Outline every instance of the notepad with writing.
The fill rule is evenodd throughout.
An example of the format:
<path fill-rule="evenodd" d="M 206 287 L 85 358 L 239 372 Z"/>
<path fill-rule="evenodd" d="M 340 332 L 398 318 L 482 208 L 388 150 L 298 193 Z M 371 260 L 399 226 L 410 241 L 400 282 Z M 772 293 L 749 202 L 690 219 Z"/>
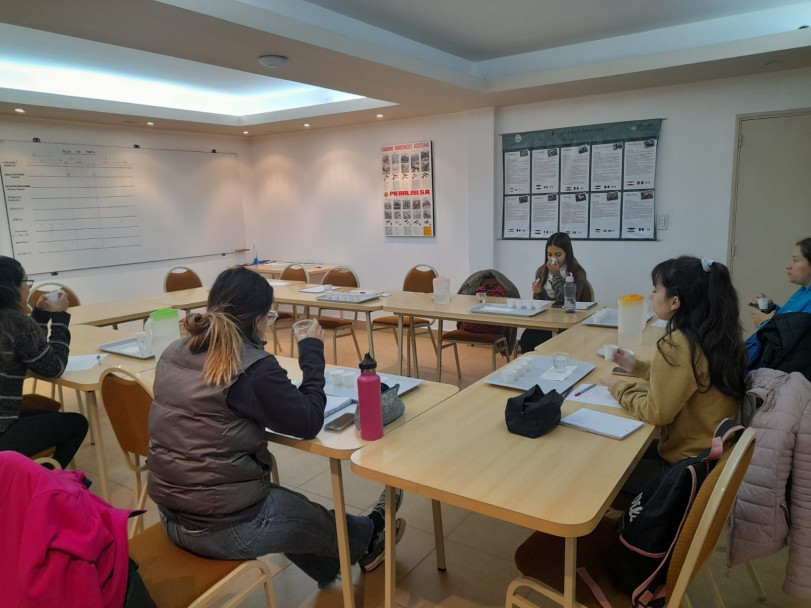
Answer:
<path fill-rule="evenodd" d="M 561 424 L 616 439 L 623 439 L 642 427 L 644 423 L 640 421 L 595 411 L 583 408 L 562 419 Z"/>

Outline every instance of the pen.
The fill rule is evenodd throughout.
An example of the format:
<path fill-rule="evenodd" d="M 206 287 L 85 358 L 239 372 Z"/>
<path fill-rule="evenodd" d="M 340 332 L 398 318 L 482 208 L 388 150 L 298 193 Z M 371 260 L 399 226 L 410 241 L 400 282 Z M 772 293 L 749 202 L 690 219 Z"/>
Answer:
<path fill-rule="evenodd" d="M 590 385 L 574 394 L 576 395 L 574 396 L 579 396 L 590 390 L 596 386 L 596 384 L 592 384 Z"/>

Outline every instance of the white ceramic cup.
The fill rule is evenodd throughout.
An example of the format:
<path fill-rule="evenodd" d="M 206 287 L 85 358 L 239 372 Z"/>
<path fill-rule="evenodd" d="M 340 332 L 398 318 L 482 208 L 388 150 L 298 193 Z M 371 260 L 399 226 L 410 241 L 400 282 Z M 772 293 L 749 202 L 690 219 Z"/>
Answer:
<path fill-rule="evenodd" d="M 757 304 L 760 311 L 765 312 L 769 309 L 771 302 L 770 298 L 763 297 L 757 299 Z"/>
<path fill-rule="evenodd" d="M 347 370 L 342 372 L 341 378 L 343 386 L 348 387 L 352 387 L 356 386 L 357 382 L 357 373 L 351 370 Z"/>
<path fill-rule="evenodd" d="M 60 290 L 53 290 L 55 291 L 48 292 L 45 296 L 48 301 L 53 302 L 57 302 L 59 299 L 63 292 Z"/>
<path fill-rule="evenodd" d="M 555 372 L 561 374 L 566 372 L 569 364 L 569 354 L 565 352 L 557 352 L 553 354 L 553 364 Z"/>
<path fill-rule="evenodd" d="M 604 357 L 606 361 L 613 361 L 614 355 L 618 352 L 619 346 L 615 344 L 603 344 L 603 351 Z"/>
<path fill-rule="evenodd" d="M 345 370 L 339 369 L 331 369 L 327 371 L 327 376 L 329 380 L 333 385 L 338 386 L 342 385 L 342 375 Z"/>

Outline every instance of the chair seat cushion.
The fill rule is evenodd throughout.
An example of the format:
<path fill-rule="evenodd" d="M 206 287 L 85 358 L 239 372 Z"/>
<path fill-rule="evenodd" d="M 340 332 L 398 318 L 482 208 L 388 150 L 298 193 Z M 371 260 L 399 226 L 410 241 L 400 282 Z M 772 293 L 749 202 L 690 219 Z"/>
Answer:
<path fill-rule="evenodd" d="M 384 325 L 390 325 L 396 327 L 398 324 L 398 316 L 384 316 L 386 317 L 375 318 L 373 321 L 373 325 L 379 324 Z M 414 325 L 430 325 L 431 323 L 428 319 L 413 317 L 413 321 Z M 403 320 L 403 326 L 406 327 L 411 326 L 412 318 L 404 315 Z"/>
<path fill-rule="evenodd" d="M 535 531 L 517 550 L 514 557 L 516 566 L 522 574 L 536 579 L 559 591 L 563 591 L 565 545 L 564 538 Z M 590 534 L 577 540 L 577 568 L 584 567 L 600 588 L 612 606 L 632 606 L 630 597 L 615 589 L 608 576 L 606 562 L 609 546 L 617 531 L 618 520 L 603 518 L 596 529 Z M 596 608 L 601 608 L 599 603 L 583 579 L 578 576 L 576 583 L 576 600 L 585 606 Z"/>
<path fill-rule="evenodd" d="M 323 329 L 328 330 L 334 330 L 343 327 L 350 327 L 353 325 L 353 321 L 349 319 L 344 319 L 329 317 L 317 317 L 317 320 Z"/>
<path fill-rule="evenodd" d="M 486 344 L 492 344 L 500 339 L 504 339 L 504 335 L 497 333 L 485 333 L 471 332 L 460 329 L 447 332 L 443 334 L 442 339 L 443 342 L 464 342 Z"/>

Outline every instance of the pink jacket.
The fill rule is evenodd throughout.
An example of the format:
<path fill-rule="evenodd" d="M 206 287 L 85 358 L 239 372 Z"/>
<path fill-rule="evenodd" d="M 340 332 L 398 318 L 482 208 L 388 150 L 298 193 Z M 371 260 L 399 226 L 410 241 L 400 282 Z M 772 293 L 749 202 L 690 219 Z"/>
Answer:
<path fill-rule="evenodd" d="M 119 608 L 123 605 L 126 588 L 128 568 L 127 511 L 113 508 L 87 490 L 81 481 L 84 473 L 73 471 L 51 471 L 15 452 L 0 452 L 0 605 L 18 608 L 96 608 Z"/>
<path fill-rule="evenodd" d="M 775 553 L 788 543 L 789 554 L 783 590 L 788 596 L 811 599 L 811 479 L 811 384 L 798 371 L 790 374 L 770 369 L 758 369 L 749 374 L 747 381 L 749 385 L 743 411 L 756 410 L 750 424 L 756 431 L 756 448 L 733 508 L 727 556 L 731 565 L 746 562 Z M 786 494 L 791 476 L 790 496 Z"/>

